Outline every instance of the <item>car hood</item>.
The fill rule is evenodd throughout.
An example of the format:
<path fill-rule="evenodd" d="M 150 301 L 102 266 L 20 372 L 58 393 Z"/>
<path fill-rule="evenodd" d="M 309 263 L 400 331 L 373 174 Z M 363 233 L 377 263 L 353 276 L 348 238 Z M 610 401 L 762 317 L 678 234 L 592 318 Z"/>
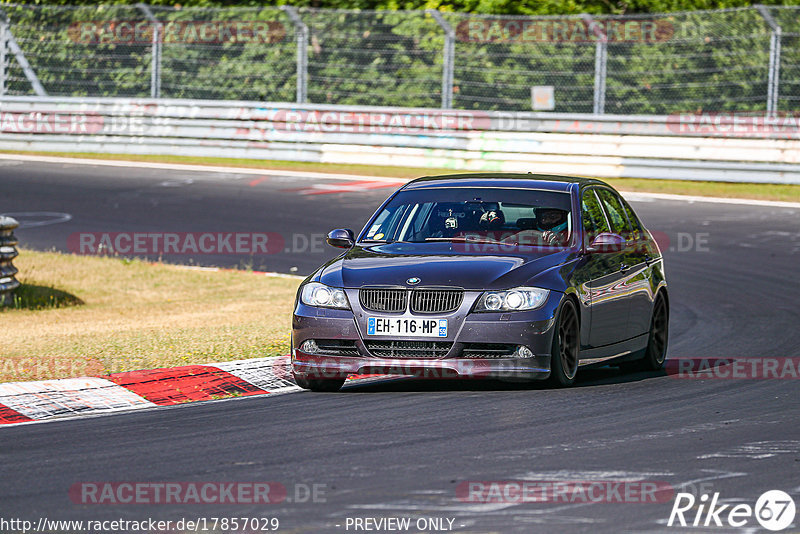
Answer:
<path fill-rule="evenodd" d="M 505 289 L 529 283 L 540 274 L 565 262 L 570 255 L 570 250 L 525 247 L 526 251 L 494 253 L 470 253 L 458 251 L 458 243 L 391 243 L 363 247 L 357 246 L 323 266 L 313 277 L 330 286 L 350 288 L 392 285 L 405 287 L 409 278 L 420 278 L 419 286 L 455 286 L 467 289 Z"/>

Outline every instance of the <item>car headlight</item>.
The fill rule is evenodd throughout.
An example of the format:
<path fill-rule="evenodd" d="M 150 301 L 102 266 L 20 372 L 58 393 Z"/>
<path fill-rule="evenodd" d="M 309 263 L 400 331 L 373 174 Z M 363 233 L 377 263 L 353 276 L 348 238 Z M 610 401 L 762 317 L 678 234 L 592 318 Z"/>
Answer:
<path fill-rule="evenodd" d="M 307 284 L 302 288 L 301 295 L 301 300 L 303 304 L 311 306 L 344 309 L 350 309 L 348 301 L 344 291 L 341 289 L 330 287 L 317 282 L 312 282 Z"/>
<path fill-rule="evenodd" d="M 532 287 L 519 287 L 504 291 L 492 291 L 483 293 L 475 305 L 474 311 L 479 312 L 498 312 L 532 310 L 540 307 L 546 302 L 550 290 Z"/>

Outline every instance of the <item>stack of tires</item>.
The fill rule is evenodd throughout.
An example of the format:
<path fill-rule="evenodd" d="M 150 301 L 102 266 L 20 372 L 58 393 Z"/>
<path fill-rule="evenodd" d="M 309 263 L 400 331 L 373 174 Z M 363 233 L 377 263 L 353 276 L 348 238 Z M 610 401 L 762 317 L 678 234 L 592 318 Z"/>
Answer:
<path fill-rule="evenodd" d="M 16 246 L 18 242 L 14 234 L 14 230 L 20 225 L 15 219 L 8 217 L 0 216 L 0 306 L 5 306 L 13 303 L 13 291 L 19 287 L 20 283 L 15 277 L 18 270 L 12 263 L 13 259 L 17 257 L 18 253 Z"/>

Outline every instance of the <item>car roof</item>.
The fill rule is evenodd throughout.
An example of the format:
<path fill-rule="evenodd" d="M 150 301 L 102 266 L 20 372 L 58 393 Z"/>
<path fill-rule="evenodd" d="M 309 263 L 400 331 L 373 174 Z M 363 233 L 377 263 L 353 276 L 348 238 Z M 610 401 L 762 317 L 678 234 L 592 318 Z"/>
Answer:
<path fill-rule="evenodd" d="M 582 187 L 589 185 L 609 185 L 597 179 L 582 177 L 559 175 L 524 173 L 464 173 L 422 177 L 411 181 L 402 189 L 412 189 L 412 190 L 443 187 L 490 187 L 523 188 L 558 191 L 569 191 L 572 184 L 578 184 Z"/>

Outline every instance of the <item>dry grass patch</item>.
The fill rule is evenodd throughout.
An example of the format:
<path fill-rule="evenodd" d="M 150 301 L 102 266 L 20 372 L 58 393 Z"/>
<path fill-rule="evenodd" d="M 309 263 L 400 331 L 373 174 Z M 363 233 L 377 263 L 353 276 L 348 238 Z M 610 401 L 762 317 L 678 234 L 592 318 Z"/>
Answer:
<path fill-rule="evenodd" d="M 292 306 L 299 280 L 258 275 L 244 271 L 203 271 L 162 264 L 151 264 L 135 260 L 91 257 L 23 250 L 14 262 L 20 271 L 18 278 L 24 285 L 17 292 L 18 306 L 0 311 L 4 337 L 0 354 L 0 381 L 32 380 L 104 374 L 114 372 L 277 355 L 288 353 Z"/>

